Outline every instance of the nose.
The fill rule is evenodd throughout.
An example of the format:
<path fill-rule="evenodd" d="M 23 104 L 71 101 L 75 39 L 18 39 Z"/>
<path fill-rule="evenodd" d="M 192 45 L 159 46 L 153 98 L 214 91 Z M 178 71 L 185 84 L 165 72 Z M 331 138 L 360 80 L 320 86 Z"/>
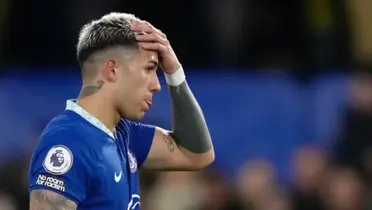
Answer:
<path fill-rule="evenodd" d="M 157 74 L 154 74 L 154 76 L 152 80 L 150 90 L 151 88 L 151 92 L 159 92 L 161 89 L 161 87 Z"/>

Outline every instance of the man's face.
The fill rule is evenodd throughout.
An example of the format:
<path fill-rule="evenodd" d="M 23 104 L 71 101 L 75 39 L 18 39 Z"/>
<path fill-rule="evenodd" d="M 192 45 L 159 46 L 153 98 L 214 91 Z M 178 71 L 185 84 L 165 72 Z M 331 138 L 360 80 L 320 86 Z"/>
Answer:
<path fill-rule="evenodd" d="M 152 103 L 153 93 L 160 91 L 160 84 L 158 79 L 157 72 L 159 62 L 158 53 L 154 51 L 147 51 L 139 48 L 131 58 L 122 63 L 120 71 L 118 71 L 118 79 L 115 90 L 116 100 L 118 103 L 119 112 L 121 116 L 131 120 L 136 120 L 141 119 L 146 111 L 148 111 Z"/>

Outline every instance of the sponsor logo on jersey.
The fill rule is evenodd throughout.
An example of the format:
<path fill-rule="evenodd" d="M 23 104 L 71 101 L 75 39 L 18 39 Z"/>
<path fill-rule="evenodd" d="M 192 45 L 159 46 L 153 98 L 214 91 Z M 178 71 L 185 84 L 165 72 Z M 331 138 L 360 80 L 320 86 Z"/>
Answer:
<path fill-rule="evenodd" d="M 122 171 L 119 171 L 121 172 L 117 175 L 115 171 L 114 176 L 115 182 L 119 183 L 118 182 L 121 180 L 122 176 Z"/>
<path fill-rule="evenodd" d="M 49 176 L 43 175 L 39 175 L 37 180 L 36 183 L 37 185 L 41 185 L 49 187 L 60 191 L 63 192 L 65 191 L 65 184 L 64 182 L 60 180 Z"/>

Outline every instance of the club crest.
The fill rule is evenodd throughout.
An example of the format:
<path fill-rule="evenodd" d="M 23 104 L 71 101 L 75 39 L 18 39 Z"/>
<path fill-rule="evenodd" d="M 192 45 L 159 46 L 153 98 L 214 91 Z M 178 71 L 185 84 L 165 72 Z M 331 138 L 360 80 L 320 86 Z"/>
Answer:
<path fill-rule="evenodd" d="M 138 167 L 137 165 L 137 161 L 135 157 L 132 152 L 128 151 L 128 159 L 131 173 L 135 173 L 136 172 Z"/>

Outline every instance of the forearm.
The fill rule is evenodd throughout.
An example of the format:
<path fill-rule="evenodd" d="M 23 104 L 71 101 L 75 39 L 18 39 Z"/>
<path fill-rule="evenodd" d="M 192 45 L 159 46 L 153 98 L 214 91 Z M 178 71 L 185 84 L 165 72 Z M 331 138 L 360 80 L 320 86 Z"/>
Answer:
<path fill-rule="evenodd" d="M 202 111 L 198 103 L 188 85 L 186 81 L 183 81 L 180 85 L 176 86 L 169 86 L 170 93 L 172 106 L 172 121 L 173 129 L 172 136 L 175 140 L 178 145 L 184 148 L 193 153 L 203 153 L 207 152 L 213 148 L 210 134 Z"/>

